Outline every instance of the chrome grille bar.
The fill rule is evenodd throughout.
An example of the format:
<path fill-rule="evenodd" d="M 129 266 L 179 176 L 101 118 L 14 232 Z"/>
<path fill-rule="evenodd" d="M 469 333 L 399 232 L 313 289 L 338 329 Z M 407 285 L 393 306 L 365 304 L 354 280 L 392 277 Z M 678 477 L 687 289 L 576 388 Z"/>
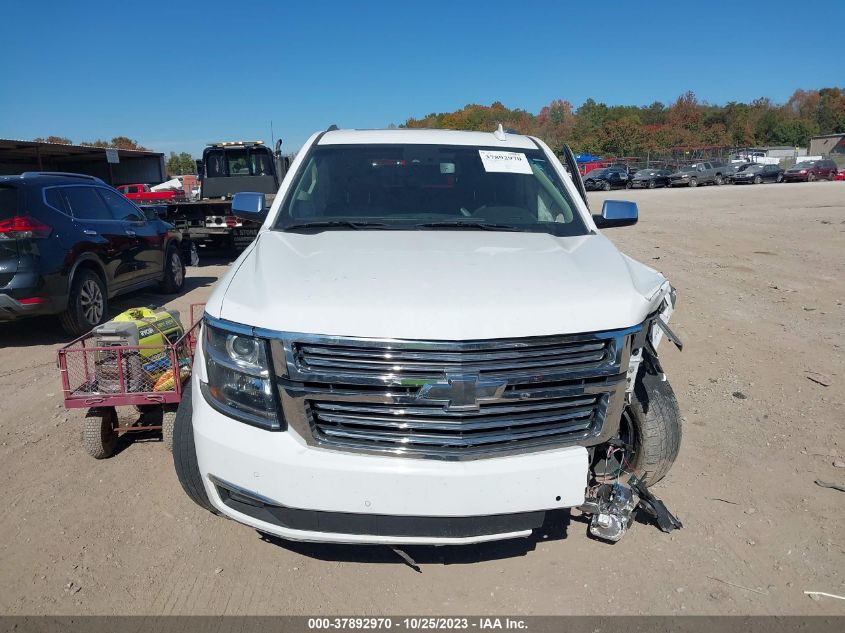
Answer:
<path fill-rule="evenodd" d="M 487 347 L 481 343 L 467 344 L 468 349 L 455 351 L 450 343 L 430 343 L 430 349 L 383 344 L 379 345 L 294 344 L 293 359 L 298 370 L 303 373 L 316 372 L 358 376 L 359 377 L 396 375 L 411 376 L 439 376 L 451 372 L 459 373 L 475 372 L 495 376 L 514 373 L 546 372 L 550 370 L 593 369 L 612 362 L 615 350 L 613 338 L 603 339 L 571 340 L 549 337 L 534 340 L 528 339 L 511 342 L 502 341 L 490 342 Z"/>

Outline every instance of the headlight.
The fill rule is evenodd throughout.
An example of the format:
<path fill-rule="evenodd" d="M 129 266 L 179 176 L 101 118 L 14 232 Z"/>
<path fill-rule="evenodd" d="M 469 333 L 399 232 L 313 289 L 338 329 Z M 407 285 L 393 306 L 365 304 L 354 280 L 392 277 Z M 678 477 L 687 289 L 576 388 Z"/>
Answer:
<path fill-rule="evenodd" d="M 218 324 L 212 325 L 207 318 L 204 324 L 203 347 L 208 383 L 201 384 L 203 394 L 210 405 L 222 413 L 245 423 L 272 430 L 281 430 L 283 426 L 273 378 L 270 371 L 268 341 L 247 334 L 240 330 L 230 330 Z"/>

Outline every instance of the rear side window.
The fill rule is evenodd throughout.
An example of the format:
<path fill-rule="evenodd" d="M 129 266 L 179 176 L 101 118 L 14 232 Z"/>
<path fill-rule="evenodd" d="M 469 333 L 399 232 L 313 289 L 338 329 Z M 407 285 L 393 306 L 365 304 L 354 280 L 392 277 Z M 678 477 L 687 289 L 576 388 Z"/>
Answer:
<path fill-rule="evenodd" d="M 98 191 L 103 198 L 110 210 L 113 218 L 124 221 L 143 221 L 144 217 L 138 208 L 137 208 L 122 195 L 114 191 L 99 187 Z"/>
<path fill-rule="evenodd" d="M 113 220 L 112 216 L 108 208 L 103 200 L 97 193 L 95 188 L 87 186 L 62 187 L 62 193 L 63 193 L 68 207 L 74 218 L 84 220 Z"/>
<path fill-rule="evenodd" d="M 18 214 L 18 210 L 19 206 L 18 201 L 18 191 L 16 187 L 0 186 L 0 220 L 8 219 Z"/>
<path fill-rule="evenodd" d="M 63 213 L 68 214 L 68 211 L 61 190 L 55 187 L 50 187 L 45 190 L 44 195 L 47 204 L 54 209 Z"/>

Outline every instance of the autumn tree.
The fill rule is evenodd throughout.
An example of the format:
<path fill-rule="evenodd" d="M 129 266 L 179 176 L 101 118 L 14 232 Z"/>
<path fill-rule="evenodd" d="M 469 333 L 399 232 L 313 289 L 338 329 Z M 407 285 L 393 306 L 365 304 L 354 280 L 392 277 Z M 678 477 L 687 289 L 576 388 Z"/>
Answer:
<path fill-rule="evenodd" d="M 139 144 L 136 140 L 123 136 L 118 136 L 108 140 L 98 139 L 94 141 L 83 141 L 79 145 L 104 148 L 112 148 L 128 150 L 132 150 L 149 151 L 145 147 Z"/>
<path fill-rule="evenodd" d="M 70 138 L 64 137 L 51 135 L 47 137 L 37 137 L 33 139 L 34 142 L 38 142 L 58 144 L 64 144 L 69 145 L 73 143 Z"/>
<path fill-rule="evenodd" d="M 645 106 L 623 105 L 611 106 L 588 98 L 577 110 L 566 100 L 554 100 L 535 115 L 521 109 L 513 109 L 497 101 L 488 106 L 471 103 L 453 112 L 432 113 L 420 119 L 409 119 L 400 127 L 413 128 L 442 128 L 491 131 L 499 124 L 544 139 L 555 152 L 561 152 L 566 143 L 576 152 L 600 153 L 614 156 L 677 153 L 702 146 L 747 147 L 758 145 L 806 146 L 812 135 L 845 132 L 845 88 L 823 88 L 819 90 L 796 90 L 785 104 L 777 104 L 766 98 L 756 99 L 749 103 L 730 102 L 722 106 L 701 102 L 691 90 L 681 95 L 669 107 L 658 101 Z"/>

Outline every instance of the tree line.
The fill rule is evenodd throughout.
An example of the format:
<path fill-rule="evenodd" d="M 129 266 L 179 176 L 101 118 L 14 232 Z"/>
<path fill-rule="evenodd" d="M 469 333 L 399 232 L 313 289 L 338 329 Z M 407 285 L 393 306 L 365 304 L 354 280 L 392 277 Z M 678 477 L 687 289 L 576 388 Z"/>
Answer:
<path fill-rule="evenodd" d="M 699 101 L 691 90 L 682 94 L 671 105 L 655 102 L 646 106 L 623 105 L 612 106 L 589 99 L 576 109 L 566 100 L 555 100 L 535 114 L 519 108 L 510 109 L 498 101 L 489 106 L 470 104 L 455 112 L 433 113 L 419 119 L 409 118 L 399 127 L 412 128 L 440 128 L 491 131 L 500 123 L 505 127 L 542 138 L 555 152 L 560 152 L 564 144 L 569 144 L 576 153 L 586 152 L 619 156 L 638 156 L 666 154 L 705 147 L 807 146 L 811 135 L 845 132 L 845 88 L 824 88 L 817 90 L 796 90 L 785 104 L 777 104 L 764 97 L 748 103 L 732 101 L 720 106 Z"/>
<path fill-rule="evenodd" d="M 104 148 L 110 148 L 130 150 L 149 151 L 148 148 L 141 145 L 135 140 L 125 136 L 116 136 L 110 140 L 98 139 L 91 141 L 81 141 L 77 145 Z M 31 140 L 35 142 L 41 142 L 70 145 L 74 144 L 70 138 L 59 136 L 51 135 L 46 137 L 37 137 Z"/>

